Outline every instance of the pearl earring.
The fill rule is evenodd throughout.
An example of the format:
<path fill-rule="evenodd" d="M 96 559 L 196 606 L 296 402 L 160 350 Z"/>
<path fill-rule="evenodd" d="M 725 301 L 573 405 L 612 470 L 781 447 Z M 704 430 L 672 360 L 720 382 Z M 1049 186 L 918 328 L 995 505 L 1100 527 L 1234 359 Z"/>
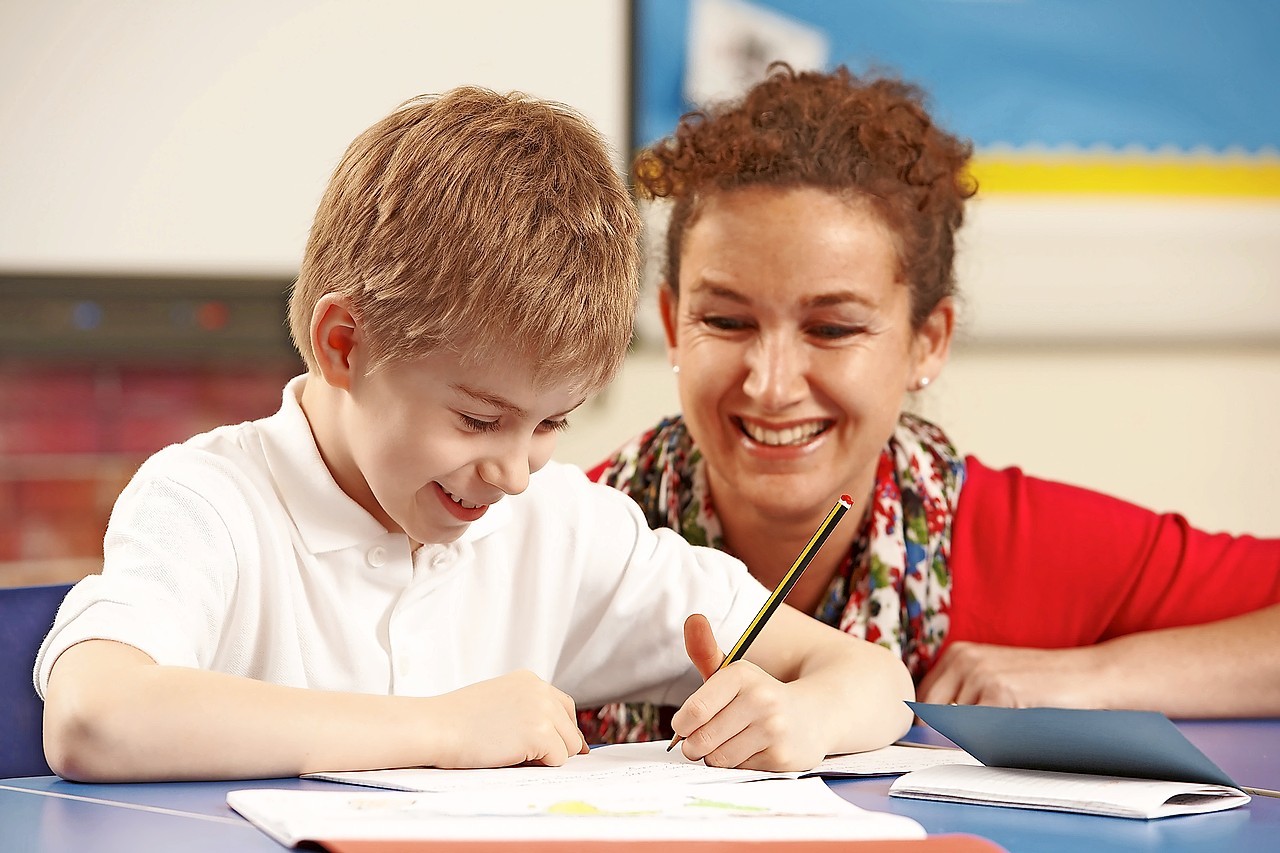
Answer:
<path fill-rule="evenodd" d="M 916 390 L 922 390 L 928 386 L 931 380 L 926 376 L 922 376 L 918 381 L 916 388 Z"/>
<path fill-rule="evenodd" d="M 673 374 L 679 374 L 680 368 L 678 364 L 673 364 L 671 367 Z"/>

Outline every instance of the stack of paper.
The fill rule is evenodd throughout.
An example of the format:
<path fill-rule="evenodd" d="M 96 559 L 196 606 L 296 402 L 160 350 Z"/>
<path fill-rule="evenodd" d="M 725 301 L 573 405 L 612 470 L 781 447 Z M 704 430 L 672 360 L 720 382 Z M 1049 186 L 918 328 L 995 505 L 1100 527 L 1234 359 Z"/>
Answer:
<path fill-rule="evenodd" d="M 1084 813 L 1142 819 L 1225 810 L 1249 803 L 1250 797 L 1178 731 L 1164 715 L 1151 712 L 1038 708 L 1018 709 L 909 703 L 920 718 L 988 766 L 941 766 L 908 772 L 893 783 L 889 796 Z"/>
<path fill-rule="evenodd" d="M 896 781 L 890 790 L 892 796 L 1083 813 L 1142 819 L 1225 810 L 1247 803 L 1251 799 L 1240 790 L 1224 786 L 992 767 L 951 765 L 931 768 L 910 773 Z"/>

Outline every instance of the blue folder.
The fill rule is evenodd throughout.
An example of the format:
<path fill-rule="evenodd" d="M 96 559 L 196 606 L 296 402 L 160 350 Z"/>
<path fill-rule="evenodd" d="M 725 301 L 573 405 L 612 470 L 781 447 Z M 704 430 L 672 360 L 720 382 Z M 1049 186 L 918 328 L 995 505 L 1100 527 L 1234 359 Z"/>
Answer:
<path fill-rule="evenodd" d="M 986 765 L 992 766 L 1215 784 L 1239 787 L 1227 774 L 1193 745 L 1166 716 L 1157 712 L 1044 708 L 1011 708 L 907 702 L 920 719 Z"/>

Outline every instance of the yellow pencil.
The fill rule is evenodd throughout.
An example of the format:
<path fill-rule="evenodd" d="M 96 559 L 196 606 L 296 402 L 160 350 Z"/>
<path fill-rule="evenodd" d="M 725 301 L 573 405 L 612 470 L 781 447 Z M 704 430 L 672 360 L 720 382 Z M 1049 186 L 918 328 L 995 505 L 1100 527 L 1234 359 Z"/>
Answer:
<path fill-rule="evenodd" d="M 785 598 L 841 518 L 852 506 L 852 498 L 845 493 L 835 504 L 772 593 L 755 616 L 750 624 L 718 667 L 717 671 L 742 658 L 750 645 L 756 638 L 768 620 Z M 668 753 L 683 739 L 677 733 L 667 747 Z"/>

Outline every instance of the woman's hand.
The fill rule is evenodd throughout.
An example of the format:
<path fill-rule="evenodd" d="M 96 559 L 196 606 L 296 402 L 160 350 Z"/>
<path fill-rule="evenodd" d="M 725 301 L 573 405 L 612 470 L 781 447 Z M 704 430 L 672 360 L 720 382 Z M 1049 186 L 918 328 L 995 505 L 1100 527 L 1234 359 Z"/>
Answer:
<path fill-rule="evenodd" d="M 1000 646 L 958 641 L 950 644 L 919 686 L 918 695 L 925 702 L 991 705 L 1156 710 L 1172 717 L 1198 718 L 1211 717 L 1274 716 L 1280 713 L 1280 656 L 1259 651 L 1280 647 L 1280 608 L 1280 603 L 1257 611 L 1207 623 L 1126 634 L 1089 646 L 1051 650 Z"/>
<path fill-rule="evenodd" d="M 993 645 L 963 641 L 957 641 L 949 645 L 921 682 L 917 691 L 920 701 L 939 704 L 986 705 L 1014 707 L 1102 708 L 1106 703 L 1096 698 L 1098 686 L 1104 681 L 1095 647 L 1056 649 L 1041 649 Z"/>

